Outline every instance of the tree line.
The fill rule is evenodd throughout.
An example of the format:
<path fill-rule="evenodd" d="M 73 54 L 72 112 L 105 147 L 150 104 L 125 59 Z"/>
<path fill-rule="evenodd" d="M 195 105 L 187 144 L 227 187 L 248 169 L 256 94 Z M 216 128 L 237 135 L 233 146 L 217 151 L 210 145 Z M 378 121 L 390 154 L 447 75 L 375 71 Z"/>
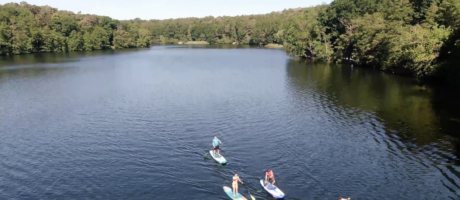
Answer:
<path fill-rule="evenodd" d="M 460 56 L 460 0 L 335 0 L 330 5 L 311 8 L 306 9 L 303 14 L 290 19 L 285 30 L 285 45 L 288 52 L 292 55 L 300 55 L 314 59 L 342 61 L 349 61 L 364 66 L 377 68 L 395 73 L 411 74 L 420 78 L 435 77 L 459 85 L 460 71 L 460 60 L 456 58 Z"/>
<path fill-rule="evenodd" d="M 80 51 L 111 48 L 113 49 L 139 47 L 148 47 L 154 44 L 176 44 L 189 41 L 206 41 L 212 44 L 250 44 L 263 45 L 271 43 L 282 44 L 290 55 L 305 57 L 309 59 L 340 62 L 345 61 L 397 73 L 405 73 L 414 75 L 420 78 L 435 77 L 454 83 L 459 83 L 460 71 L 460 0 L 334 0 L 331 4 L 305 8 L 290 9 L 262 15 L 251 15 L 231 17 L 226 16 L 216 17 L 169 19 L 165 20 L 144 20 L 138 19 L 119 21 L 109 17 L 61 11 L 53 7 L 29 5 L 25 2 L 0 5 L 0 55 L 8 55 L 38 52 Z"/>

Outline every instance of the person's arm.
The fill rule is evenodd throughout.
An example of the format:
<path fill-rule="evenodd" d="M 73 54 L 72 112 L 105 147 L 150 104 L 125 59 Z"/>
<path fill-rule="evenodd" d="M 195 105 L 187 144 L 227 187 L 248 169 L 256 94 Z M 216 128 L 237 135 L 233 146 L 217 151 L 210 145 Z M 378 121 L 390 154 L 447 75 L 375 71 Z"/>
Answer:
<path fill-rule="evenodd" d="M 273 186 L 275 182 L 276 182 L 274 174 L 273 175 L 273 180 L 272 184 Z"/>
<path fill-rule="evenodd" d="M 219 140 L 219 143 L 222 144 L 221 140 Z"/>
<path fill-rule="evenodd" d="M 239 182 L 242 182 L 240 183 L 245 184 L 240 180 L 242 179 L 238 178 Z"/>
<path fill-rule="evenodd" d="M 215 148 L 214 142 L 212 142 L 213 148 Z"/>

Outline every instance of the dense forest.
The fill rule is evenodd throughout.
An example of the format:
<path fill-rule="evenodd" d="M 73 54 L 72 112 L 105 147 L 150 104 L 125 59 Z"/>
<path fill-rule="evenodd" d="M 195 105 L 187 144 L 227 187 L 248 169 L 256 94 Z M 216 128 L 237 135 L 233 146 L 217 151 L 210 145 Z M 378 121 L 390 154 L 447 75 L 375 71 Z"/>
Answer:
<path fill-rule="evenodd" d="M 271 43 L 282 44 L 290 55 L 305 57 L 309 59 L 340 62 L 345 61 L 397 73 L 410 74 L 422 78 L 433 77 L 455 84 L 460 84 L 460 10 L 460 0 L 334 0 L 331 4 L 305 8 L 291 9 L 267 14 L 230 17 L 225 16 L 219 17 L 191 18 L 160 20 L 146 20 L 136 19 L 124 21 L 115 20 L 109 17 L 61 11 L 52 7 L 31 5 L 24 2 L 3 4 L 0 8 L 0 55 L 8 55 L 43 52 L 79 51 L 112 48 L 148 47 L 154 44 L 176 44 L 189 41 L 206 41 L 212 44 L 252 44 L 263 45 Z"/>

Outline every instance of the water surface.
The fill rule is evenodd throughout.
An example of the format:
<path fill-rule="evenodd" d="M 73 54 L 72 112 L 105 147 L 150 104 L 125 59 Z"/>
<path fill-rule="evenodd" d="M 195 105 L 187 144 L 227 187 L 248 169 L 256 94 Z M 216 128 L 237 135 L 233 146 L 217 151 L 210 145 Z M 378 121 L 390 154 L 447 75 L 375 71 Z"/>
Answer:
<path fill-rule="evenodd" d="M 221 48 L 210 46 L 189 46 L 184 47 L 154 47 L 149 49 L 25 55 L 0 58 L 0 199 L 228 199 L 222 188 L 230 185 L 232 173 L 237 172 L 246 184 L 240 186 L 240 192 L 248 198 L 248 190 L 258 199 L 271 199 L 258 183 L 267 168 L 274 169 L 278 187 L 286 193 L 286 199 L 336 199 L 340 196 L 355 199 L 460 199 L 457 140 L 460 121 L 459 98 L 453 90 L 416 85 L 411 79 L 345 65 L 303 62 L 287 56 L 284 51 L 253 48 Z M 221 149 L 228 162 L 225 166 L 219 165 L 205 155 L 215 134 L 223 141 Z"/>

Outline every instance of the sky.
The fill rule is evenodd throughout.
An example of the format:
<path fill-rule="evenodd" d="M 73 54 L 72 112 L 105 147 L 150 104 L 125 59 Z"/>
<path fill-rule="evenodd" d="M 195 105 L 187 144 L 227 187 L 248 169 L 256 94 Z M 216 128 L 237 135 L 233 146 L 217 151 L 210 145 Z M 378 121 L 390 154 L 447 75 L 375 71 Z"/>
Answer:
<path fill-rule="evenodd" d="M 18 0 L 0 0 L 0 4 L 13 2 L 17 3 L 24 1 L 30 4 L 42 6 L 47 5 L 62 10 L 72 11 L 76 13 L 80 11 L 84 14 L 93 14 L 105 16 L 120 20 L 124 20 L 137 18 L 146 19 L 163 19 L 191 17 L 220 16 L 230 16 L 256 14 L 263 14 L 290 8 L 306 7 L 318 5 L 331 2 L 331 0 L 222 0 L 131 0 Z"/>

